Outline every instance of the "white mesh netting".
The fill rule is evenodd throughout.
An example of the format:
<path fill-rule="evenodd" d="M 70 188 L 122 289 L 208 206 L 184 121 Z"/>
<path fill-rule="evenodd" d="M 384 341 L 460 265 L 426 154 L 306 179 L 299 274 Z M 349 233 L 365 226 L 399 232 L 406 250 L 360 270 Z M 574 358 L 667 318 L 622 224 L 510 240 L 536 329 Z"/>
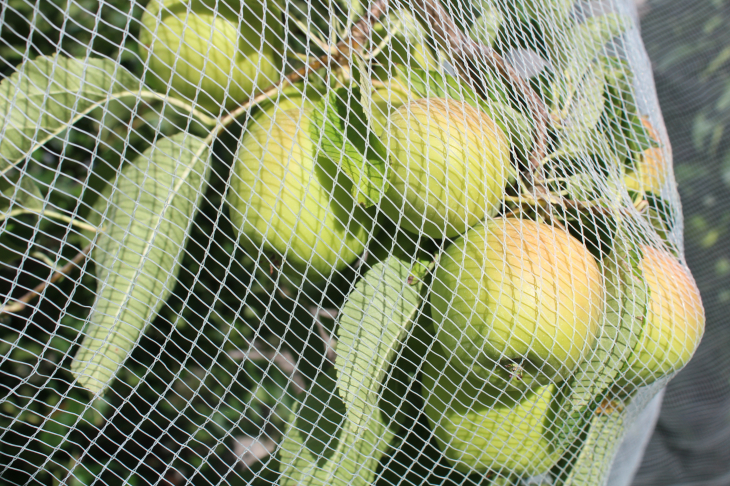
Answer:
<path fill-rule="evenodd" d="M 0 150 L 1 316 L 0 479 L 9 484 L 468 484 L 617 485 L 631 482 L 653 427 L 665 384 L 691 360 L 704 333 L 705 315 L 698 288 L 685 262 L 681 212 L 669 144 L 633 2 L 385 0 L 369 3 L 310 0 L 197 0 L 26 2 L 3 2 Z"/>

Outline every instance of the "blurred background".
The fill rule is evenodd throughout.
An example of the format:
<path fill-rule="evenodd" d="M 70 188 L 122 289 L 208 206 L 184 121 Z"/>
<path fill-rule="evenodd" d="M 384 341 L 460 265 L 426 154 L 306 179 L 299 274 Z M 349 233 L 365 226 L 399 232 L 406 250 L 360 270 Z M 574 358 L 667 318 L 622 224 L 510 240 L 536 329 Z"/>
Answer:
<path fill-rule="evenodd" d="M 730 301 L 730 121 L 730 0 L 651 0 L 639 2 L 642 35 L 653 69 L 657 92 L 674 154 L 674 169 L 683 207 L 685 244 L 687 260 L 700 289 L 707 317 L 706 332 L 700 347 L 692 362 L 668 385 L 657 424 L 633 482 L 636 486 L 703 485 L 730 485 Z"/>

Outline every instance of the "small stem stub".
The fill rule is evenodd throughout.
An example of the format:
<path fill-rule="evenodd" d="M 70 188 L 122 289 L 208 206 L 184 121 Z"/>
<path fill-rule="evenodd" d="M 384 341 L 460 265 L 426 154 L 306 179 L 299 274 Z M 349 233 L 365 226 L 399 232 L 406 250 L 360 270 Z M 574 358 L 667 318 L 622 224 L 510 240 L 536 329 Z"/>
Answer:
<path fill-rule="evenodd" d="M 520 364 L 516 363 L 508 363 L 505 367 L 510 374 L 510 379 L 515 379 L 521 381 L 523 377 L 525 369 Z"/>
<path fill-rule="evenodd" d="M 281 257 L 277 254 L 274 254 L 270 256 L 270 263 L 269 274 L 273 276 L 274 272 L 280 270 L 282 263 Z"/>

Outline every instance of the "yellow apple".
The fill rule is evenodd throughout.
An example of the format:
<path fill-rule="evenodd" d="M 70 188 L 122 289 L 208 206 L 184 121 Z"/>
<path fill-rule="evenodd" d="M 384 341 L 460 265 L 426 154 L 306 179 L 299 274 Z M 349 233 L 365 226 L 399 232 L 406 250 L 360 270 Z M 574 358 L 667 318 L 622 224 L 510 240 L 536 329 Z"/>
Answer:
<path fill-rule="evenodd" d="M 321 129 L 313 124 L 314 106 L 300 100 L 283 101 L 250 122 L 242 138 L 234 166 L 228 198 L 233 226 L 238 229 L 243 246 L 253 252 L 262 250 L 270 257 L 311 281 L 323 280 L 352 262 L 363 252 L 374 224 L 371 214 L 357 205 L 350 193 L 351 182 L 343 172 L 317 149 L 317 137 Z"/>
<path fill-rule="evenodd" d="M 647 316 L 640 339 L 633 350 L 618 386 L 630 389 L 634 387 L 651 384 L 658 379 L 681 369 L 690 360 L 698 346 L 703 335 L 705 323 L 705 315 L 699 291 L 688 269 L 682 266 L 673 255 L 665 251 L 642 246 L 643 258 L 639 266 L 648 285 L 650 297 Z"/>
<path fill-rule="evenodd" d="M 190 101 L 194 100 L 205 109 L 217 115 L 224 106 L 230 108 L 246 100 L 259 88 L 265 88 L 277 81 L 280 77 L 282 44 L 281 39 L 282 26 L 279 11 L 274 2 L 248 1 L 152 0 L 141 19 L 140 44 L 149 66 L 148 83 L 157 90 L 167 92 Z"/>
<path fill-rule="evenodd" d="M 664 158 L 664 153 L 661 147 L 653 147 L 644 151 L 642 154 L 636 170 L 630 171 L 625 175 L 624 180 L 627 189 L 637 192 L 658 193 L 660 192 L 666 181 L 668 173 L 668 161 Z M 642 123 L 649 133 L 650 137 L 659 142 L 660 138 L 647 119 L 642 119 Z"/>
<path fill-rule="evenodd" d="M 566 380 L 591 350 L 595 340 L 605 300 L 602 275 L 593 257 L 585 247 L 563 229 L 532 221 L 509 218 L 499 218 L 472 229 L 445 250 L 435 271 L 430 298 L 438 341 L 448 356 L 454 356 L 452 365 L 465 373 L 470 372 L 501 390 L 527 390 Z"/>
<path fill-rule="evenodd" d="M 384 197 L 383 210 L 394 222 L 409 231 L 435 238 L 456 237 L 486 217 L 495 213 L 499 207 L 511 169 L 509 141 L 497 124 L 483 112 L 462 101 L 440 98 L 423 98 L 403 105 L 391 113 L 383 138 L 388 147 L 389 178 L 390 186 Z"/>
<path fill-rule="evenodd" d="M 559 460 L 564 448 L 558 444 L 555 432 L 562 425 L 559 412 L 565 398 L 563 390 L 556 384 L 547 385 L 525 393 L 508 393 L 489 386 L 474 386 L 479 380 L 469 376 L 455 368 L 437 352 L 432 351 L 427 357 L 423 366 L 422 387 L 426 413 L 440 449 L 456 469 L 466 474 L 475 473 L 483 474 L 488 471 L 521 476 L 533 476 L 546 472 Z"/>

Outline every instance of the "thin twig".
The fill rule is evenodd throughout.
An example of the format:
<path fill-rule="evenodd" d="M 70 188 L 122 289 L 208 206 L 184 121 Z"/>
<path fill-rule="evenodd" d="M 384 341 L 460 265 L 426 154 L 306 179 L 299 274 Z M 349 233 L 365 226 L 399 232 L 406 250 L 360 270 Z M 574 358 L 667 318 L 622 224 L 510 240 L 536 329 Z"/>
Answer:
<path fill-rule="evenodd" d="M 16 313 L 22 311 L 30 302 L 34 298 L 39 296 L 49 285 L 53 284 L 63 277 L 64 277 L 80 264 L 81 261 L 85 258 L 92 248 L 92 244 L 89 244 L 70 261 L 56 272 L 47 280 L 36 286 L 35 288 L 24 295 L 14 303 L 4 306 L 0 311 L 0 315 L 8 313 Z"/>
<path fill-rule="evenodd" d="M 313 306 L 308 309 L 312 315 L 318 330 L 319 335 L 322 340 L 325 347 L 325 356 L 330 362 L 334 363 L 336 358 L 336 348 L 338 340 L 325 329 L 320 319 L 320 316 L 325 318 L 336 319 L 339 311 L 335 309 L 324 309 L 314 306 Z"/>

